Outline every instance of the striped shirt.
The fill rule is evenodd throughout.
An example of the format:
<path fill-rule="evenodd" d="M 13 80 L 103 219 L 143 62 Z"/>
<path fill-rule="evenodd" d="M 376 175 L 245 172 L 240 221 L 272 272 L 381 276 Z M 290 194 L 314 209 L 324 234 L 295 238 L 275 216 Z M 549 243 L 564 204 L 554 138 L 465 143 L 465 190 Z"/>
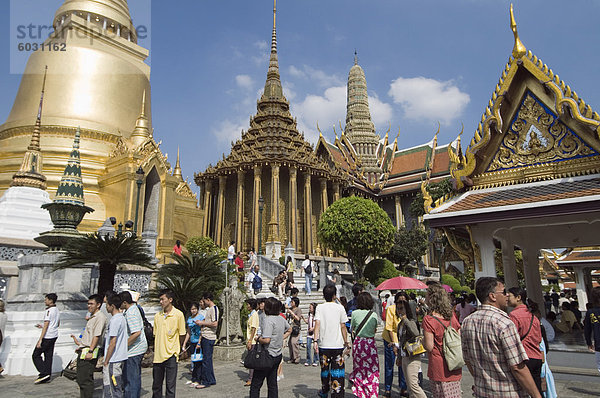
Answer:
<path fill-rule="evenodd" d="M 473 372 L 474 382 L 474 397 L 491 397 L 516 398 L 529 396 L 520 386 L 511 371 L 511 367 L 520 364 L 528 359 L 515 325 L 511 320 L 506 312 L 490 305 L 482 305 L 479 310 L 466 317 L 461 327 L 462 348 L 464 360 L 471 365 L 470 368 Z"/>
<path fill-rule="evenodd" d="M 136 332 L 141 331 L 140 335 L 138 337 L 132 344 L 128 346 L 128 357 L 132 357 L 137 356 L 143 354 L 147 351 L 148 346 L 143 328 L 143 322 L 140 311 L 136 304 L 132 304 L 124 313 L 125 318 L 127 323 L 127 328 L 128 336 Z"/>

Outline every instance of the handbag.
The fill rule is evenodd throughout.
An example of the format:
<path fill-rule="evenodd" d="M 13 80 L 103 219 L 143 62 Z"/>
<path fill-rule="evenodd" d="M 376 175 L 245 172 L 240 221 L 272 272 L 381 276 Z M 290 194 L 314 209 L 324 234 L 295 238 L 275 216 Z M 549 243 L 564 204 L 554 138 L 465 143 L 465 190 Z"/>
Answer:
<path fill-rule="evenodd" d="M 203 359 L 203 354 L 201 348 L 201 347 L 196 346 L 195 350 L 194 351 L 191 355 L 191 362 L 201 362 Z"/>
<path fill-rule="evenodd" d="M 292 327 L 291 336 L 294 337 L 298 336 L 300 333 L 300 326 L 296 325 L 293 325 Z"/>
<path fill-rule="evenodd" d="M 244 362 L 244 367 L 249 369 L 260 370 L 267 370 L 273 367 L 275 363 L 274 358 L 269 355 L 267 349 L 261 344 L 255 344 L 245 357 Z"/>
<path fill-rule="evenodd" d="M 424 349 L 423 342 L 423 336 L 419 335 L 420 336 L 415 336 L 415 337 L 412 342 L 408 341 L 405 343 L 404 347 L 407 352 L 412 356 L 421 354 L 425 352 L 426 350 Z"/>

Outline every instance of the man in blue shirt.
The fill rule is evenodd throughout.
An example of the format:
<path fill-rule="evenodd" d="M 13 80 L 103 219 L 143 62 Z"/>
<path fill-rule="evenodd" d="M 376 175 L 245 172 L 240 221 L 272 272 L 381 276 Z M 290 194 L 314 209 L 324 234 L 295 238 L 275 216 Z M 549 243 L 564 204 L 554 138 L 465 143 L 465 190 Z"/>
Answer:
<path fill-rule="evenodd" d="M 117 398 L 122 398 L 124 385 L 123 380 L 123 371 L 124 365 L 128 357 L 127 348 L 127 342 L 128 338 L 127 331 L 127 324 L 124 316 L 120 312 L 122 301 L 120 295 L 110 295 L 106 297 L 107 302 L 106 309 L 112 316 L 109 323 L 106 335 L 105 346 L 103 372 L 103 387 L 104 397 Z"/>
<path fill-rule="evenodd" d="M 126 398 L 139 398 L 141 393 L 141 361 L 148 348 L 144 329 L 143 320 L 139 309 L 137 305 L 133 300 L 130 291 L 124 291 L 119 294 L 122 300 L 121 308 L 124 310 L 123 314 L 126 320 L 128 337 L 127 341 L 128 351 L 127 358 L 124 369 L 124 390 Z"/>

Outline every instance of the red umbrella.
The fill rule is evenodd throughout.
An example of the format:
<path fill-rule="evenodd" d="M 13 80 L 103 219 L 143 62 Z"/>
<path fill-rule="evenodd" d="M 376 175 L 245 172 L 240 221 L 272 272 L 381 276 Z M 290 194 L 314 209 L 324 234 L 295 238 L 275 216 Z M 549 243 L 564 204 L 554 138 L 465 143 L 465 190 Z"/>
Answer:
<path fill-rule="evenodd" d="M 375 290 L 402 290 L 413 289 L 418 290 L 427 288 L 426 284 L 416 279 L 402 276 L 398 276 L 387 280 L 381 283 Z"/>
<path fill-rule="evenodd" d="M 443 284 L 442 283 L 442 287 L 449 293 L 453 292 L 453 290 L 449 285 Z"/>

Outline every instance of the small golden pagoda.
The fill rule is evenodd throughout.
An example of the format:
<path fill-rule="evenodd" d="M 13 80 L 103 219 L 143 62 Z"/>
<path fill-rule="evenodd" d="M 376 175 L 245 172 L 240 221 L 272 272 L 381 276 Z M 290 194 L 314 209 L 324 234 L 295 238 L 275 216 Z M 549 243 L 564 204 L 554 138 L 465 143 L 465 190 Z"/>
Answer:
<path fill-rule="evenodd" d="M 345 175 L 337 166 L 318 157 L 311 146 L 297 129 L 296 119 L 291 116 L 288 102 L 283 93 L 278 64 L 276 32 L 276 8 L 274 4 L 272 42 L 268 72 L 263 94 L 257 102 L 257 112 L 250 120 L 250 126 L 232 146 L 231 152 L 214 166 L 210 165 L 204 172 L 195 174 L 195 182 L 201 189 L 201 203 L 205 213 L 203 235 L 210 236 L 222 248 L 235 240 L 237 249 L 246 250 L 263 246 L 268 242 L 277 242 L 283 246 L 290 244 L 299 252 L 314 254 L 317 244 L 316 229 L 320 215 L 331 203 L 340 197 L 340 186 L 345 184 Z M 264 213 L 260 211 L 259 205 L 261 197 L 264 202 Z"/>
<path fill-rule="evenodd" d="M 46 43 L 64 43 L 67 51 L 49 52 L 36 51 L 30 56 L 12 109 L 5 123 L 0 126 L 0 195 L 10 186 L 13 176 L 19 169 L 35 126 L 40 90 L 47 65 L 48 71 L 45 85 L 44 118 L 39 130 L 47 187 L 51 197 L 55 194 L 72 146 L 72 139 L 79 125 L 81 129 L 81 163 L 86 203 L 96 211 L 86 216 L 80 226 L 80 231 L 95 231 L 108 217 L 115 216 L 119 221 L 136 220 L 137 195 L 136 172 L 141 165 L 145 177 L 140 188 L 137 231 L 157 235 L 157 253 L 169 253 L 176 239 L 184 240 L 201 229 L 202 212 L 197 206 L 197 200 L 188 183 L 182 179 L 179 161 L 174 172 L 153 135 L 149 76 L 151 68 L 144 62 L 150 52 L 137 44 L 137 39 L 126 0 L 65 0 L 53 18 L 54 33 Z"/>

